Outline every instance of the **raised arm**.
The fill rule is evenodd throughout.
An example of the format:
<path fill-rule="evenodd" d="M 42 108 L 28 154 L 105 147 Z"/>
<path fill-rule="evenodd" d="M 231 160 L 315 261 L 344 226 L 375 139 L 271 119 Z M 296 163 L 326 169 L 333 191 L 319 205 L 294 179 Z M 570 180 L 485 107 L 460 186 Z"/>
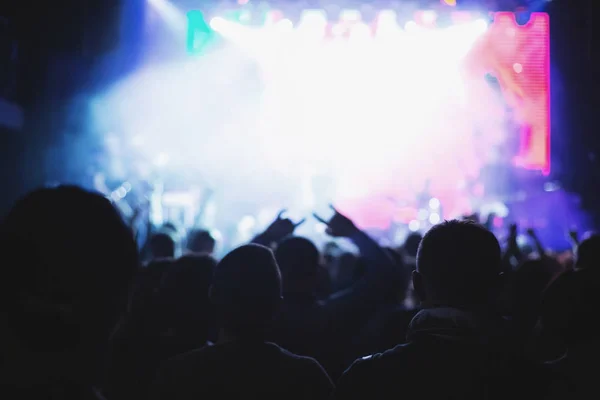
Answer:
<path fill-rule="evenodd" d="M 333 294 L 329 298 L 327 303 L 331 313 L 331 317 L 337 319 L 345 319 L 350 318 L 356 321 L 361 321 L 370 316 L 380 301 L 396 282 L 394 280 L 394 262 L 382 248 L 374 240 L 361 230 L 348 218 L 332 207 L 335 213 L 328 222 L 314 213 L 316 219 L 327 225 L 326 233 L 334 237 L 342 237 L 351 240 L 358 248 L 362 257 L 366 262 L 366 271 L 362 278 L 355 284 L 349 288 Z"/>
<path fill-rule="evenodd" d="M 299 226 L 305 222 L 305 218 L 295 223 L 288 218 L 283 217 L 286 211 L 287 210 L 281 210 L 274 221 L 269 225 L 265 231 L 254 237 L 251 243 L 260 244 L 271 248 L 273 244 L 278 242 L 287 236 L 291 235 L 295 230 Z"/>

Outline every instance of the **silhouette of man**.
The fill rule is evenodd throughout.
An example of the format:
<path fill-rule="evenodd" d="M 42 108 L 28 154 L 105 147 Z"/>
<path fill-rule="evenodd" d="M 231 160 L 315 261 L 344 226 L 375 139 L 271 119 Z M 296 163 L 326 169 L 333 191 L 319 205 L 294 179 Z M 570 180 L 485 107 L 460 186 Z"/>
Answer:
<path fill-rule="evenodd" d="M 3 254 L 9 262 L 3 272 L 0 291 L 2 313 L 1 340 L 0 394 L 1 398 L 54 399 L 100 399 L 101 374 L 110 336 L 120 316 L 127 306 L 130 287 L 139 264 L 137 249 L 132 234 L 108 200 L 102 196 L 79 188 L 62 186 L 57 188 L 34 191 L 17 202 L 2 225 L 1 242 Z"/>
<path fill-rule="evenodd" d="M 391 259 L 375 241 L 362 231 L 347 217 L 333 208 L 334 214 L 328 221 L 315 214 L 315 218 L 326 226 L 326 233 L 332 237 L 349 239 L 357 246 L 365 265 L 364 273 L 351 286 L 336 292 L 321 300 L 315 296 L 318 282 L 320 266 L 320 253 L 312 242 L 304 238 L 290 236 L 298 225 L 304 221 L 296 223 L 280 215 L 256 240 L 260 240 L 264 243 L 277 243 L 276 258 L 281 267 L 283 279 L 284 299 L 281 310 L 270 334 L 271 339 L 296 353 L 314 357 L 326 368 L 331 377 L 339 376 L 355 356 L 348 357 L 347 352 L 352 338 L 385 300 L 385 295 L 393 284 L 394 265 Z"/>
<path fill-rule="evenodd" d="M 216 268 L 209 296 L 216 309 L 218 323 L 221 328 L 219 342 L 215 345 L 184 354 L 169 361 L 158 373 L 151 395 L 157 399 L 194 399 L 210 397 L 264 399 L 324 399 L 330 396 L 333 386 L 327 374 L 314 359 L 295 355 L 272 343 L 264 342 L 265 334 L 281 303 L 281 275 L 272 251 L 263 246 L 253 244 L 237 248 L 224 257 Z"/>
<path fill-rule="evenodd" d="M 215 238 L 211 235 L 209 231 L 201 229 L 194 229 L 189 233 L 187 243 L 187 247 L 189 251 L 196 253 L 202 253 L 213 254 L 215 248 L 216 242 Z"/>
<path fill-rule="evenodd" d="M 176 249 L 176 245 L 175 241 L 171 235 L 165 232 L 160 232 L 155 234 L 150 238 L 149 245 L 149 249 L 152 259 L 169 258 L 175 257 Z"/>
<path fill-rule="evenodd" d="M 407 342 L 383 353 L 358 359 L 344 374 L 339 383 L 336 397 L 340 399 L 357 399 L 372 398 L 385 399 L 410 398 L 433 399 L 481 399 L 514 397 L 535 398 L 544 391 L 538 380 L 541 376 L 515 353 L 517 348 L 512 343 L 503 319 L 496 317 L 493 307 L 500 285 L 501 269 L 501 249 L 494 235 L 483 227 L 472 222 L 454 220 L 437 225 L 426 234 L 420 244 L 417 256 L 417 269 L 413 274 L 413 284 L 424 308 L 411 321 L 407 335 Z"/>

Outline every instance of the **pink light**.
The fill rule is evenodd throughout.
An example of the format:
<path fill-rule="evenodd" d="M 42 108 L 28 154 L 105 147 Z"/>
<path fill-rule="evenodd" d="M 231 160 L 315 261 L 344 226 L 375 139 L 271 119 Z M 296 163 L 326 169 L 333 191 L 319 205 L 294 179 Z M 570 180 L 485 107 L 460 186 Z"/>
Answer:
<path fill-rule="evenodd" d="M 549 16 L 545 13 L 532 13 L 529 23 L 523 26 L 517 24 L 514 12 L 499 12 L 494 14 L 494 22 L 480 43 L 469 54 L 468 69 L 474 68 L 473 72 L 493 71 L 501 77 L 500 84 L 505 97 L 524 126 L 521 133 L 521 148 L 516 160 L 519 165 L 528 169 L 539 170 L 546 174 L 550 172 L 550 79 Z"/>

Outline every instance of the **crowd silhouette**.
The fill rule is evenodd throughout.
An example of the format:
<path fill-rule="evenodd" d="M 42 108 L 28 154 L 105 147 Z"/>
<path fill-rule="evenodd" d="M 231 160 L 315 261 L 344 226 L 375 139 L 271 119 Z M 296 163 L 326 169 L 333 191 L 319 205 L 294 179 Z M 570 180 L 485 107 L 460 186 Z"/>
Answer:
<path fill-rule="evenodd" d="M 548 251 L 530 228 L 523 231 L 533 239 L 534 249 L 523 249 L 517 242 L 519 227 L 512 225 L 500 241 L 476 216 L 439 223 L 423 235 L 411 234 L 399 248 L 382 247 L 337 209 L 328 221 L 316 215 L 311 216 L 327 226 L 327 235 L 352 241 L 359 255 L 346 252 L 332 241 L 321 251 L 311 240 L 293 234 L 302 221 L 292 221 L 280 213 L 262 234 L 216 261 L 214 254 L 216 240 L 204 229 L 181 232 L 171 224 L 157 228 L 140 249 L 133 230 L 105 196 L 72 186 L 38 189 L 19 200 L 3 220 L 0 235 L 4 263 L 2 283 L 2 345 L 1 398 L 12 399 L 252 399 L 538 399 L 597 398 L 595 363 L 600 349 L 594 314 L 600 302 L 600 235 L 570 233 L 574 251 L 568 258 Z"/>

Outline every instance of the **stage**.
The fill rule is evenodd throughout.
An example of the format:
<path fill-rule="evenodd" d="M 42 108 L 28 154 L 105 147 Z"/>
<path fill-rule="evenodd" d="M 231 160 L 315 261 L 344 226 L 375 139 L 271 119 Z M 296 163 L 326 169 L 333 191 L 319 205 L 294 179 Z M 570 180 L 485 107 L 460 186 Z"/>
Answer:
<path fill-rule="evenodd" d="M 172 213 L 181 225 L 200 223 L 225 232 L 240 224 L 251 233 L 265 225 L 282 208 L 287 208 L 291 216 L 300 217 L 333 203 L 365 229 L 384 231 L 397 224 L 423 230 L 442 219 L 471 214 L 494 202 L 506 205 L 502 217 L 518 220 L 518 215 L 508 216 L 514 204 L 536 196 L 531 181 L 540 194 L 550 170 L 550 91 L 549 16 L 544 13 L 527 13 L 527 18 L 512 12 L 467 11 L 441 7 L 436 10 L 384 8 L 367 13 L 356 8 L 333 14 L 322 10 L 305 10 L 299 13 L 274 6 L 260 10 L 249 5 L 190 9 L 160 0 L 148 3 L 144 64 L 135 72 L 93 100 L 93 112 L 97 129 L 117 143 L 110 158 L 139 179 L 159 183 L 166 204 L 188 193 L 186 211 Z M 177 188 L 168 189 L 172 180 L 183 182 Z M 514 179 L 506 180 L 497 174 L 513 174 Z M 155 222 L 170 216 L 166 209 Z M 195 214 L 201 209 L 205 215 L 189 217 Z M 209 201 L 201 194 L 211 192 Z"/>

